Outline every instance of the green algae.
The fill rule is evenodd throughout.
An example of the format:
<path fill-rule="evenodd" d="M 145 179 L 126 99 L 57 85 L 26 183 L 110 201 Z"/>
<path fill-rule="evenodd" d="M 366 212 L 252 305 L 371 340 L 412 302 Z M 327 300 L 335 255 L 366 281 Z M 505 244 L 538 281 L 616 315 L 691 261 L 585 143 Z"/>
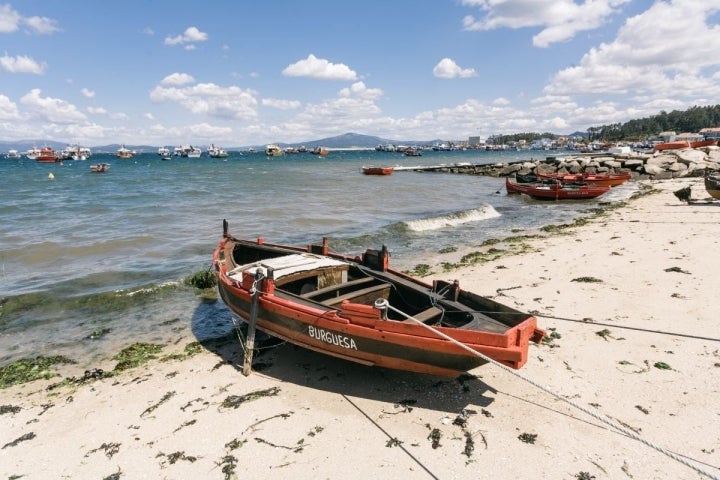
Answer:
<path fill-rule="evenodd" d="M 120 372 L 132 368 L 140 366 L 148 362 L 149 360 L 159 358 L 155 355 L 162 351 L 162 345 L 139 342 L 137 342 L 124 349 L 112 358 L 118 362 L 113 370 L 116 372 Z"/>
<path fill-rule="evenodd" d="M 0 390 L 11 386 L 26 383 L 40 379 L 49 379 L 54 377 L 58 374 L 52 370 L 53 366 L 61 364 L 72 364 L 77 363 L 72 360 L 59 354 L 58 356 L 38 356 L 34 358 L 29 358 L 21 359 L 0 368 Z"/>

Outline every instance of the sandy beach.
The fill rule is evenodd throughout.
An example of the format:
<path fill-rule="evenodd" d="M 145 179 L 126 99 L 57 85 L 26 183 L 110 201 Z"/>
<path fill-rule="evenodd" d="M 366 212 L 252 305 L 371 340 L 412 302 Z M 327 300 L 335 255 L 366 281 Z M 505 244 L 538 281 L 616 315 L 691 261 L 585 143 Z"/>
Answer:
<path fill-rule="evenodd" d="M 260 351 L 252 375 L 241 375 L 242 351 L 236 342 L 204 349 L 186 359 L 154 360 L 118 375 L 46 389 L 62 379 L 40 380 L 0 390 L 0 478 L 29 479 L 215 479 L 250 478 L 335 479 L 339 478 L 448 479 L 687 479 L 720 478 L 720 334 L 717 321 L 720 262 L 720 201 L 708 202 L 701 177 L 645 182 L 658 191 L 638 197 L 583 224 L 537 238 L 521 240 L 523 253 L 499 258 L 429 277 L 460 279 L 461 287 L 535 314 L 549 338 L 543 344 L 531 346 L 530 360 L 517 376 L 489 364 L 460 379 L 431 377 L 352 364 L 284 344 Z M 691 184 L 695 203 L 679 201 L 672 192 Z M 163 355 L 179 352 L 195 339 L 188 336 L 163 349 Z M 67 366 L 62 374 L 83 376 L 82 368 Z M 98 367 L 111 371 L 116 362 L 110 359 Z M 644 443 L 612 426 L 634 432 Z M 511 245 L 495 244 L 498 252 Z"/>

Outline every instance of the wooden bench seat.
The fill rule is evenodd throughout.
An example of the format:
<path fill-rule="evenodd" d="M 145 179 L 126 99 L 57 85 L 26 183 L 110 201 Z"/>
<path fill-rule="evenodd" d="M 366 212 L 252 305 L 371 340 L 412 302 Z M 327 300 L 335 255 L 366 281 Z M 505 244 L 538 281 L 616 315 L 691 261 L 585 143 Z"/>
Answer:
<path fill-rule="evenodd" d="M 372 277 L 363 277 L 357 279 L 329 286 L 308 292 L 301 295 L 303 298 L 307 298 L 309 299 L 324 295 L 330 292 L 343 290 L 347 287 L 350 287 L 370 282 L 375 279 Z"/>
<path fill-rule="evenodd" d="M 353 301 L 361 303 L 371 302 L 380 297 L 388 299 L 390 289 L 390 284 L 384 284 L 373 285 L 359 290 L 354 290 L 342 295 L 321 301 L 322 304 L 328 306 L 338 306 L 345 300 Z"/>
<path fill-rule="evenodd" d="M 431 306 L 431 307 L 412 316 L 416 321 L 422 322 L 426 322 L 434 317 L 439 315 L 443 313 L 443 310 L 435 306 Z"/>

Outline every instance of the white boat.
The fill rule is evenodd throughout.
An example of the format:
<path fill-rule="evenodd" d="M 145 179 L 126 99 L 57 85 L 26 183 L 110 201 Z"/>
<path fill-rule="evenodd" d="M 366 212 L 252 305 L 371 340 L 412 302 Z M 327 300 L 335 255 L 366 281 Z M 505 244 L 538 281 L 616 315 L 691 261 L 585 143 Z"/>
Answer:
<path fill-rule="evenodd" d="M 26 151 L 26 157 L 31 160 L 36 160 L 39 155 L 40 155 L 41 151 L 41 150 L 36 147 L 34 147 Z"/>
<path fill-rule="evenodd" d="M 265 152 L 266 156 L 271 157 L 283 156 L 284 155 L 284 151 L 278 146 L 273 144 L 270 144 L 266 146 Z"/>
<path fill-rule="evenodd" d="M 128 159 L 133 157 L 133 152 L 125 147 L 124 144 L 117 150 L 117 157 L 120 158 L 124 159 Z"/>
<path fill-rule="evenodd" d="M 71 159 L 77 161 L 81 161 L 89 159 L 92 153 L 90 149 L 86 147 L 82 147 L 78 144 L 74 145 L 69 145 L 64 148 L 60 155 L 62 159 Z"/>
<path fill-rule="evenodd" d="M 20 158 L 20 155 L 18 151 L 14 149 L 10 149 L 6 154 L 6 158 L 10 159 L 15 158 Z"/>
<path fill-rule="evenodd" d="M 162 157 L 169 156 L 170 154 L 170 150 L 166 147 L 164 146 L 159 148 L 157 154 Z"/>
<path fill-rule="evenodd" d="M 173 156 L 182 156 L 183 150 L 184 147 L 182 146 L 178 147 L 175 147 L 173 151 Z"/>
<path fill-rule="evenodd" d="M 179 148 L 180 151 L 179 156 L 189 158 L 198 158 L 202 155 L 202 151 L 200 148 L 194 147 L 191 145 L 184 145 Z M 178 147 L 175 150 L 177 156 Z"/>
<path fill-rule="evenodd" d="M 212 143 L 210 148 L 208 148 L 208 153 L 211 158 L 224 158 L 228 157 L 228 154 L 226 150 L 221 147 L 217 147 L 213 145 Z"/>

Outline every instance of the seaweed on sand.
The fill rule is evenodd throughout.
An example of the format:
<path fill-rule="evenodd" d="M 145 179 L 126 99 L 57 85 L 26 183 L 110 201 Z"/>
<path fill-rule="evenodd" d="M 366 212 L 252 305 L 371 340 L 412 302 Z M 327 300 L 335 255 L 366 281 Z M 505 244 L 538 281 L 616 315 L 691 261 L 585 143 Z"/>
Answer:
<path fill-rule="evenodd" d="M 34 358 L 29 358 L 21 359 L 0 368 L 0 388 L 7 388 L 14 385 L 25 383 L 40 379 L 50 379 L 58 374 L 50 369 L 57 364 L 72 364 L 77 363 L 66 357 L 58 355 L 59 356 L 38 356 Z"/>

